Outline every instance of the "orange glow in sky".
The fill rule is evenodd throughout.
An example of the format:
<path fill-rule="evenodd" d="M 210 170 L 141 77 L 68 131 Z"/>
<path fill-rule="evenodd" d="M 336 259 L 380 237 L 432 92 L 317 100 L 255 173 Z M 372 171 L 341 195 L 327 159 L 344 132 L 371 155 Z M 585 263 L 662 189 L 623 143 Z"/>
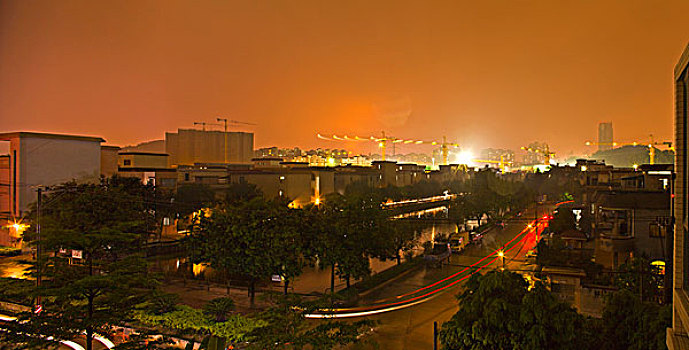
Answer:
<path fill-rule="evenodd" d="M 424 1 L 164 1 L 0 1 L 0 132 L 29 130 L 103 136 L 109 144 L 126 145 L 165 137 L 163 132 L 192 127 L 195 121 L 215 122 L 217 116 L 258 124 L 237 129 L 255 131 L 256 146 L 345 147 L 349 144 L 318 140 L 316 133 L 368 136 L 382 134 L 408 139 L 429 140 L 449 139 L 476 150 L 485 147 L 518 148 L 536 140 L 548 142 L 559 157 L 588 150 L 583 141 L 596 139 L 598 121 L 613 121 L 616 140 L 629 141 L 645 138 L 652 132 L 658 140 L 672 138 L 673 99 L 672 70 L 689 37 L 686 21 L 689 1 L 586 0 L 578 1 L 513 1 L 503 0 L 430 2 Z M 415 151 L 417 146 L 399 144 L 398 154 Z M 363 151 L 378 152 L 375 142 Z"/>

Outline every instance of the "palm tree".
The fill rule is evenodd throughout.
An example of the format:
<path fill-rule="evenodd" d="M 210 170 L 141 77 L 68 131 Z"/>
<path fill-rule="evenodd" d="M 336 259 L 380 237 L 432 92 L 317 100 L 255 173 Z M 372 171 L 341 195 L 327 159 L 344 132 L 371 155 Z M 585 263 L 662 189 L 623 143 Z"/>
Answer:
<path fill-rule="evenodd" d="M 230 298 L 224 297 L 212 299 L 204 305 L 203 312 L 207 317 L 212 318 L 216 322 L 224 322 L 227 320 L 227 316 L 230 311 L 234 310 L 234 301 Z"/>

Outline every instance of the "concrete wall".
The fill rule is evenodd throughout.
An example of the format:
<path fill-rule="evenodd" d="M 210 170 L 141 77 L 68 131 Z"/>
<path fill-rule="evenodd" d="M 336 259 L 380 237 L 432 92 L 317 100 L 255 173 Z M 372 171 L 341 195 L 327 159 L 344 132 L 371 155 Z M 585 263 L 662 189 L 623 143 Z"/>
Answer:
<path fill-rule="evenodd" d="M 168 154 L 144 153 L 135 152 L 135 153 L 125 152 L 127 153 L 120 153 L 117 160 L 119 168 L 138 168 L 161 169 L 167 168 L 168 160 Z"/>
<path fill-rule="evenodd" d="M 99 182 L 101 167 L 101 150 L 100 141 L 91 141 L 79 139 L 55 138 L 49 138 L 28 136 L 11 140 L 10 152 L 17 150 L 18 172 L 17 181 L 18 198 L 17 205 L 18 211 L 22 212 L 27 211 L 29 204 L 37 200 L 35 186 L 51 186 L 74 180 L 80 183 L 89 182 Z"/>
<path fill-rule="evenodd" d="M 121 148 L 114 146 L 101 146 L 101 169 L 100 174 L 106 177 L 110 177 L 116 174 L 118 169 L 118 152 Z"/>
<path fill-rule="evenodd" d="M 254 138 L 253 133 L 239 132 L 234 132 L 206 131 L 187 129 L 179 129 L 177 133 L 166 133 L 166 153 L 170 155 L 169 162 L 169 166 L 184 165 L 192 165 L 195 163 L 224 163 L 245 164 L 250 163 L 253 156 L 253 150 Z"/>

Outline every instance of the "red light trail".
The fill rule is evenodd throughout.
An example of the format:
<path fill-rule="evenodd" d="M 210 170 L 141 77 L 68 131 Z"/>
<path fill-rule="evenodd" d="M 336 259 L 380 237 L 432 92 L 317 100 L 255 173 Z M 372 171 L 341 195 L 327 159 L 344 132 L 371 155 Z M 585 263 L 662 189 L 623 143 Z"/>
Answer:
<path fill-rule="evenodd" d="M 412 306 L 425 301 L 440 292 L 454 286 L 472 276 L 497 261 L 500 257 L 494 255 L 500 251 L 508 253 L 535 234 L 537 238 L 546 226 L 547 222 L 542 225 L 534 220 L 523 230 L 500 248 L 495 250 L 478 261 L 462 270 L 432 284 L 404 294 L 381 300 L 372 305 L 361 307 L 350 308 L 330 309 L 320 310 L 322 312 L 304 315 L 308 318 L 335 318 L 358 317 L 392 311 Z M 451 280 L 454 280 L 449 283 L 441 287 L 432 290 L 420 295 L 390 303 L 378 304 L 389 300 L 401 299 L 410 296 L 437 286 Z M 495 257 L 475 270 L 457 279 L 457 277 L 466 272 L 470 269 L 480 264 L 491 256 Z M 520 236 L 524 237 L 515 242 Z"/>

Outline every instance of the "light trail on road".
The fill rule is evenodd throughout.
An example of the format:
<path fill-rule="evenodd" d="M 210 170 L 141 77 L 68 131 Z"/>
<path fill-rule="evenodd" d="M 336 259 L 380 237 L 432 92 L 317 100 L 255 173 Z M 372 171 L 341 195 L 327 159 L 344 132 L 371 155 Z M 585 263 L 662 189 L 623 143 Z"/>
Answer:
<path fill-rule="evenodd" d="M 539 235 L 546 227 L 547 220 L 542 224 L 534 219 L 527 227 L 500 248 L 487 255 L 468 267 L 441 280 L 414 291 L 379 301 L 381 303 L 390 300 L 405 299 L 394 302 L 382 304 L 374 303 L 376 304 L 360 307 L 332 309 L 325 309 L 320 312 L 305 315 L 306 318 L 316 319 L 337 318 L 344 318 L 368 316 L 397 310 L 413 306 L 423 302 L 427 301 L 436 296 L 442 291 L 452 287 L 469 278 L 480 271 L 496 262 L 500 257 L 495 254 L 500 251 L 508 253 L 518 247 L 522 242 L 526 243 L 526 240 L 530 239 L 532 235 Z M 459 278 L 459 276 L 480 264 L 490 257 L 494 258 L 472 271 Z M 421 295 L 409 297 L 432 288 L 437 287 Z M 523 243 L 517 253 L 523 249 Z M 521 239 L 517 240 L 520 236 L 524 236 Z"/>

